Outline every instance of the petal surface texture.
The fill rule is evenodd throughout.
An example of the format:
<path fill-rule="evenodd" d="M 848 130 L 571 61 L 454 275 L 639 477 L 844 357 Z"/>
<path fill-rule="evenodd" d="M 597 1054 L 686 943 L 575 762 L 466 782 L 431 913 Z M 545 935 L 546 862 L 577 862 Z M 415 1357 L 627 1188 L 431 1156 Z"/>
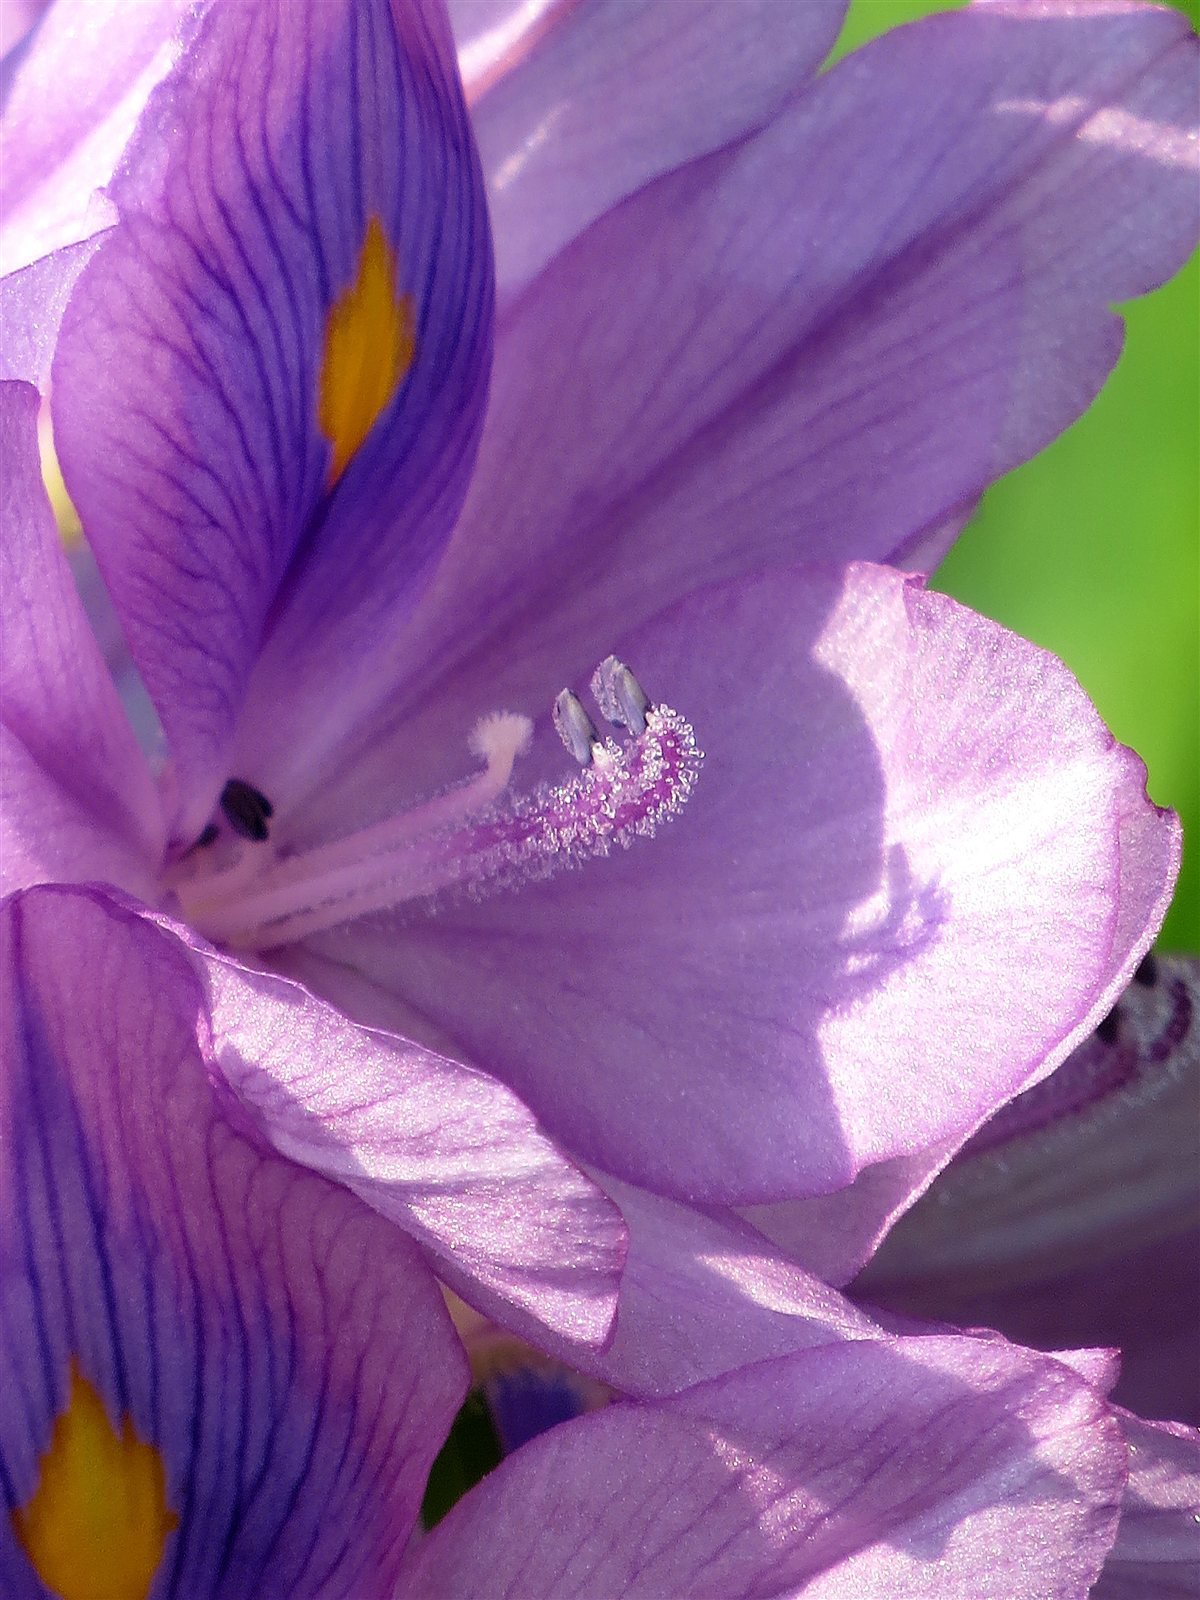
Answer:
<path fill-rule="evenodd" d="M 1121 324 L 1109 307 L 1169 277 L 1196 241 L 1195 38 L 1185 18 L 1167 9 L 989 4 L 894 31 L 824 73 L 753 137 L 667 174 L 603 215 L 549 265 L 501 320 L 485 436 L 462 523 L 396 671 L 403 697 L 434 693 L 433 677 L 547 624 L 604 656 L 619 618 L 628 626 L 699 582 L 782 559 L 867 559 L 931 565 L 953 536 L 962 507 L 1004 471 L 1035 453 L 1089 405 L 1120 350 Z M 273 743 L 267 710 L 257 739 Z"/>
<path fill-rule="evenodd" d="M 0 190 L 4 219 L 3 273 L 10 274 L 64 247 L 82 242 L 112 221 L 113 211 L 98 195 L 112 177 L 150 92 L 172 67 L 189 30 L 181 24 L 189 8 L 185 0 L 145 0 L 132 10 L 120 0 L 55 0 L 13 64 L 0 118 L 5 154 Z"/>
<path fill-rule="evenodd" d="M 1055 1363 L 1032 1362 L 1023 1353 L 960 1340 L 931 1339 L 831 1346 L 750 1367 L 657 1404 L 621 1405 L 549 1431 L 502 1464 L 412 1551 L 404 1593 L 513 1599 L 528 1596 L 722 1597 L 922 1600 L 1072 1600 L 1085 1594 L 1112 1537 L 1123 1478 L 1124 1449 L 1117 1426 L 1088 1387 Z"/>
<path fill-rule="evenodd" d="M 545 1326 L 484 1293 L 452 1261 L 438 1272 L 494 1326 L 500 1324 L 557 1361 L 630 1396 L 661 1397 L 742 1366 L 841 1339 L 882 1338 L 884 1329 L 837 1291 L 770 1249 L 748 1224 L 732 1216 L 708 1216 L 692 1208 L 604 1177 L 601 1184 L 619 1209 L 629 1232 L 628 1252 L 620 1284 L 617 1323 L 611 1341 L 599 1350 L 563 1337 L 548 1337 Z"/>
<path fill-rule="evenodd" d="M 0 1246 L 0 1452 L 6 1513 L 0 1520 L 0 1588 L 14 1600 L 43 1595 L 21 1545 L 48 1576 L 79 1532 L 71 1473 L 86 1472 L 80 1437 L 109 1442 L 109 1469 L 148 1491 L 159 1476 L 158 1535 L 150 1542 L 155 1598 L 389 1594 L 428 1471 L 463 1391 L 462 1357 L 435 1284 L 409 1241 L 340 1188 L 281 1159 L 248 1138 L 217 1101 L 203 1054 L 204 1000 L 185 954 L 167 935 L 97 895 L 43 888 L 11 899 L 4 909 L 3 1219 Z M 72 1600 L 100 1592 L 86 1585 L 64 1592 Z M 118 1485 L 94 1485 L 96 1501 Z"/>
<path fill-rule="evenodd" d="M 1133 996 L 1150 1066 L 1169 1061 L 1169 1078 L 1150 1089 L 1134 1068 L 1138 1052 L 1126 1029 L 1116 1051 L 1121 1066 L 1103 1065 L 1098 1077 L 1120 1083 L 1127 1079 L 1137 1122 L 1149 1100 L 1160 1108 L 1149 1112 L 1156 1132 L 1172 1114 L 1161 1102 L 1190 1095 L 1200 1053 L 1200 1030 L 1196 1022 L 1196 975 L 1188 961 L 1168 963 L 1164 985 L 1167 1003 L 1127 987 L 1166 913 L 1178 868 L 1180 832 L 1157 808 L 1146 803 L 1145 768 L 1133 751 L 1114 751 L 1118 789 L 1119 878 L 1113 942 L 1101 987 L 1067 1039 L 1045 1060 L 1035 1076 L 1044 1079 L 1068 1045 L 1073 1053 L 1063 1065 L 1087 1080 L 1109 1047 L 1092 1032 L 1124 993 Z M 910 1155 L 893 1158 L 865 1168 L 848 1188 L 837 1193 L 776 1206 L 747 1208 L 743 1214 L 788 1255 L 830 1282 L 845 1284 L 865 1264 L 892 1224 L 964 1143 L 959 1135 Z M 1055 1333 L 1030 1337 L 1028 1328 L 1007 1330 L 1019 1341 L 1057 1349 L 1073 1344 L 1119 1344 L 1126 1355 L 1120 1397 L 1139 1410 L 1162 1416 L 1163 1388 L 1162 1333 L 1173 1324 L 1172 1343 L 1190 1312 L 1193 1325 L 1200 1310 L 1200 1276 L 1167 1273 L 1177 1305 L 1169 1311 L 1160 1295 L 1153 1301 L 1165 1324 L 1153 1330 L 1130 1309 L 1120 1334 L 1084 1321 L 1072 1324 L 1061 1285 L 1047 1291 L 1046 1304 Z M 1178 1158 L 1178 1150 L 1194 1140 L 1194 1119 L 1187 1114 L 1174 1125 L 1176 1151 L 1167 1165 L 1179 1192 L 1196 1176 L 1194 1160 Z M 1200 1414 L 1200 1387 L 1189 1347 L 1172 1364 L 1178 1377 L 1188 1372 L 1189 1414 Z M 977 1315 L 949 1314 L 952 1321 L 997 1324 L 997 1316 L 977 1309 Z M 1148 1357 L 1138 1362 L 1136 1399 L 1130 1359 L 1132 1335 Z M 1095 1288 L 1112 1302 L 1112 1280 L 1101 1271 Z M 1145 1140 L 1140 1160 L 1142 1167 L 1155 1162 L 1154 1140 Z M 1186 1226 L 1186 1210 L 1180 1205 L 1167 1232 Z M 1062 1153 L 1040 1151 L 1033 1160 L 1055 1164 Z M 1139 1202 L 1146 1194 L 1144 1177 L 1132 1190 Z M 977 1217 L 967 1224 L 964 1239 L 976 1237 Z M 1130 1140 L 1136 1144 L 1140 1133 L 1130 1126 Z M 1136 1171 L 1137 1153 L 1126 1159 Z M 940 1203 L 935 1200 L 924 1214 L 932 1214 Z"/>
<path fill-rule="evenodd" d="M 150 98 L 112 196 L 121 218 L 81 278 L 64 320 L 54 367 L 55 428 L 64 474 L 161 717 L 188 804 L 179 831 L 194 838 L 229 772 L 231 736 L 253 663 L 264 649 L 285 660 L 290 689 L 272 713 L 315 739 L 320 727 L 306 690 L 343 720 L 377 664 L 359 632 L 397 619 L 454 521 L 471 465 L 490 353 L 491 256 L 483 190 L 444 16 L 434 0 L 283 4 L 238 0 L 210 9 L 175 69 Z M 332 707 L 331 665 L 342 699 Z"/>
<path fill-rule="evenodd" d="M 800 9 L 784 0 L 740 0 L 735 10 L 718 0 L 669 5 L 646 0 L 451 0 L 450 11 L 486 177 L 496 242 L 500 295 L 510 295 L 587 223 L 647 180 L 734 140 L 762 122 L 805 82 L 834 41 L 845 10 L 844 0 L 810 0 Z"/>
<path fill-rule="evenodd" d="M 1066 1051 L 1081 1021 L 1107 1007 L 1122 879 L 1121 823 L 1128 764 L 1066 670 L 1053 658 L 890 569 L 784 570 L 698 593 L 613 644 L 654 695 L 687 717 L 705 754 L 690 801 L 653 839 L 514 890 L 366 919 L 315 939 L 328 957 L 399 996 L 415 1019 L 430 1019 L 453 1051 L 503 1077 L 577 1157 L 655 1191 L 713 1203 L 751 1203 L 830 1193 L 866 1166 L 961 1136 Z M 528 677 L 555 684 L 549 648 L 536 661 L 481 663 L 476 704 L 440 700 L 408 725 L 410 759 L 454 746 L 443 720 L 459 715 L 465 728 L 490 703 L 537 712 Z M 519 785 L 562 772 L 563 753 L 543 714 Z M 324 991 L 353 1013 L 359 999 L 330 966 Z M 1142 802 L 1152 821 L 1175 849 L 1175 822 Z"/>
<path fill-rule="evenodd" d="M 101 233 L 65 247 L 23 269 L 0 275 L 0 381 L 18 380 L 31 383 L 45 390 L 62 315 L 77 278 L 99 244 Z"/>
<path fill-rule="evenodd" d="M 625 1230 L 618 1211 L 598 1188 L 561 1154 L 513 1092 L 486 1075 L 401 1038 L 352 1024 L 295 982 L 249 969 L 200 948 L 196 955 L 211 1000 L 216 1048 L 227 1080 L 277 1149 L 347 1187 L 422 1241 L 440 1267 L 442 1260 L 560 1334 L 589 1345 L 601 1342 L 610 1331 L 625 1248 Z"/>
<path fill-rule="evenodd" d="M 153 786 L 80 601 L 41 478 L 37 439 L 39 396 L 32 386 L 0 383 L 0 449 L 5 469 L 4 539 L 0 542 L 0 643 L 4 688 L 0 704 L 0 791 L 3 801 L 0 829 L 0 877 L 5 890 L 46 879 L 107 879 L 145 893 L 162 845 L 162 824 Z"/>

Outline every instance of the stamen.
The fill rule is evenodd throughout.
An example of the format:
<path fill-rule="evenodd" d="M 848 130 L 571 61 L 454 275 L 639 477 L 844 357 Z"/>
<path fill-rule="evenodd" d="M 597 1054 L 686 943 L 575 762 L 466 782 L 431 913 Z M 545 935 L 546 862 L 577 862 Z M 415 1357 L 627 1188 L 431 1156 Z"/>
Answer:
<path fill-rule="evenodd" d="M 690 726 L 670 708 L 652 706 L 629 670 L 610 657 L 592 681 L 602 711 L 613 708 L 635 736 L 624 743 L 601 739 L 579 700 L 565 689 L 554 702 L 554 726 L 583 770 L 562 785 L 540 785 L 526 796 L 504 797 L 516 757 L 526 749 L 533 729 L 527 717 L 499 712 L 477 724 L 469 743 L 486 765 L 473 779 L 388 820 L 332 843 L 266 862 L 247 881 L 244 860 L 228 871 L 180 884 L 179 893 L 188 920 L 210 937 L 243 948 L 267 950 L 372 913 L 456 891 L 479 896 L 535 880 L 650 835 L 688 801 L 702 757 Z"/>
<path fill-rule="evenodd" d="M 384 857 L 388 852 L 417 842 L 421 837 L 474 816 L 500 797 L 508 785 L 515 760 L 528 749 L 533 725 L 525 715 L 498 711 L 479 720 L 468 739 L 468 747 L 486 763 L 482 773 L 413 809 L 339 840 L 282 860 L 270 875 L 273 883 L 298 881 L 365 858 Z"/>
<path fill-rule="evenodd" d="M 555 700 L 552 714 L 554 725 L 564 745 L 578 763 L 585 767 L 591 764 L 595 751 L 600 744 L 597 728 L 579 700 L 569 689 L 563 689 Z"/>
<path fill-rule="evenodd" d="M 220 804 L 233 830 L 242 837 L 262 843 L 269 837 L 267 823 L 273 814 L 274 807 L 261 792 L 245 781 L 237 778 L 229 778 L 221 793 Z"/>
<path fill-rule="evenodd" d="M 636 735 L 640 735 L 646 728 L 646 714 L 650 708 L 649 699 L 631 670 L 614 656 L 610 656 L 595 670 L 590 687 L 603 716 L 614 725 L 623 726 Z"/>

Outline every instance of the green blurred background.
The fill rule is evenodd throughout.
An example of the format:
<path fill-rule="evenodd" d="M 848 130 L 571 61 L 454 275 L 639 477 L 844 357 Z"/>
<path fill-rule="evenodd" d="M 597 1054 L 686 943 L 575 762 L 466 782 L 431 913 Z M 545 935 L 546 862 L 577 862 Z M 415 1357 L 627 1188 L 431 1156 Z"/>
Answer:
<path fill-rule="evenodd" d="M 1127 323 L 1125 354 L 1092 409 L 1040 456 L 997 483 L 986 495 L 979 512 L 933 580 L 936 586 L 1053 651 L 1072 668 L 1119 739 L 1135 748 L 1147 763 L 1152 799 L 1179 811 L 1185 828 L 1183 865 L 1176 896 L 1159 941 L 1165 949 L 1200 951 L 1200 259 L 1194 256 L 1186 270 L 1164 288 L 1123 308 Z M 835 54 L 844 53 L 884 30 L 929 12 L 954 8 L 954 0 L 854 0 Z M 1177 6 L 1197 24 L 1200 0 Z"/>

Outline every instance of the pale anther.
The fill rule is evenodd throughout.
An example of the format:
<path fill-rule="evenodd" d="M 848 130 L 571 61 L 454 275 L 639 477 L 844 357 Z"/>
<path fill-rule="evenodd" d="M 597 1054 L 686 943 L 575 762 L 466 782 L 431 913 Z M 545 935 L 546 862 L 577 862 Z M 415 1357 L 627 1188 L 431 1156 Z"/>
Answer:
<path fill-rule="evenodd" d="M 555 728 L 567 750 L 580 765 L 585 767 L 591 764 L 596 750 L 600 743 L 597 729 L 577 696 L 568 689 L 563 689 L 555 699 L 552 715 Z"/>
<path fill-rule="evenodd" d="M 609 656 L 595 670 L 590 685 L 592 693 L 603 716 L 614 725 L 623 726 L 636 736 L 644 732 L 647 725 L 646 714 L 652 704 L 632 671 L 615 656 Z"/>

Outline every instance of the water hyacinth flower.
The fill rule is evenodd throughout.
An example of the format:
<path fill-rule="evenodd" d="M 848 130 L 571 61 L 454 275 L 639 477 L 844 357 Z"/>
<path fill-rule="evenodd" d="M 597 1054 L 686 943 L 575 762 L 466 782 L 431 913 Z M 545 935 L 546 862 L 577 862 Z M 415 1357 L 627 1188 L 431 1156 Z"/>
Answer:
<path fill-rule="evenodd" d="M 814 79 L 837 8 L 726 74 L 727 43 L 710 35 L 683 81 L 648 47 L 649 81 L 620 70 L 621 32 L 602 8 L 550 15 L 503 49 L 479 46 L 467 123 L 444 22 L 434 4 L 280 9 L 227 1 L 196 14 L 107 191 L 118 216 L 74 286 L 53 360 L 55 427 L 65 473 L 165 734 L 170 763 L 156 785 L 113 719 L 88 707 L 86 745 L 30 711 L 19 732 L 5 865 L 10 885 L 48 877 L 105 879 L 340 1008 L 506 1080 L 575 1156 L 644 1190 L 731 1208 L 835 1280 L 853 1273 L 889 1221 L 991 1110 L 1059 1060 L 1105 1013 L 1152 937 L 1173 876 L 1177 837 L 1059 664 L 890 569 L 795 562 L 929 561 L 987 481 L 1046 441 L 1089 401 L 1115 354 L 1119 328 L 1107 304 L 1162 279 L 1192 237 L 1191 40 L 1179 17 L 1140 7 L 983 6 L 894 34 Z M 323 1083 L 320 1100 L 279 1051 L 257 1107 L 276 1140 L 331 1168 L 373 1170 L 395 1106 L 377 1067 Z M 563 107 L 616 82 L 637 111 L 638 139 L 606 144 Z M 498 241 L 502 316 L 492 326 L 487 218 L 472 134 L 478 134 Z M 46 627 L 21 638 L 28 682 L 63 681 Z M 600 662 L 596 711 L 623 719 L 610 743 L 591 735 L 584 687 Z M 331 1124 L 359 1115 L 352 1151 Z M 93 693 L 76 670 L 60 692 Z"/>
<path fill-rule="evenodd" d="M 753 1595 L 1024 1597 L 1083 1595 L 1112 1543 L 1127 1462 L 1119 1427 L 1085 1374 L 997 1342 L 982 1350 L 967 1338 L 888 1339 L 862 1325 L 855 1340 L 831 1334 L 648 1404 L 624 1403 L 557 1429 L 511 1457 L 425 1538 L 410 1542 L 426 1472 L 466 1381 L 462 1353 L 431 1275 L 408 1240 L 349 1194 L 267 1148 L 223 1085 L 206 998 L 184 945 L 100 891 L 42 888 L 9 897 L 0 913 L 3 1069 L 0 1073 L 0 1316 L 0 1489 L 0 1583 L 12 1599 L 172 1596 L 388 1596 Z"/>
<path fill-rule="evenodd" d="M 927 30 L 788 104 L 760 96 L 720 141 L 765 122 L 763 133 L 715 157 L 670 141 L 665 177 L 610 160 L 585 214 L 513 269 L 504 239 L 521 239 L 521 186 L 547 144 L 520 133 L 521 70 L 544 75 L 554 36 L 494 55 L 475 90 L 502 252 L 496 387 L 465 512 L 442 550 L 469 468 L 487 338 L 486 266 L 467 246 L 481 209 L 432 11 L 404 8 L 395 85 L 382 70 L 391 12 L 323 7 L 302 39 L 286 11 L 208 10 L 145 117 L 113 195 L 121 219 L 69 306 L 55 380 L 66 467 L 167 733 L 173 767 L 156 789 L 105 696 L 28 480 L 16 568 L 13 879 L 94 876 L 191 922 L 220 1072 L 282 1152 L 333 1174 L 477 1272 L 482 1226 L 418 1230 L 393 1164 L 412 1102 L 396 1085 L 397 1049 L 441 1074 L 460 1056 L 511 1079 L 576 1151 L 667 1196 L 603 1179 L 632 1224 L 630 1297 L 607 1358 L 678 1388 L 686 1356 L 754 1338 L 743 1315 L 706 1323 L 689 1351 L 668 1347 L 690 1275 L 720 1290 L 695 1257 L 646 1268 L 679 1197 L 728 1204 L 816 1195 L 817 1245 L 842 1270 L 975 1121 L 1094 1021 L 1148 940 L 1170 878 L 1174 839 L 1064 673 L 1037 653 L 887 571 L 783 569 L 796 555 L 916 558 L 989 477 L 1084 403 L 1112 351 L 1105 301 L 1167 270 L 1184 230 L 1164 201 L 1180 166 L 1170 107 L 1179 29 L 1146 12 L 1116 7 L 1096 35 L 1052 11 L 1019 87 L 991 75 L 1035 14 L 997 9 L 966 33 Z M 900 102 L 930 41 L 981 125 L 975 155 L 954 124 L 951 192 L 896 237 L 844 228 L 836 162 L 796 206 L 827 219 L 826 257 L 788 248 L 744 210 L 783 149 L 859 151 L 845 136 Z M 599 1419 L 503 1469 L 486 1493 L 527 1505 L 548 1478 L 586 1506 L 547 1502 L 548 1521 L 576 1542 L 596 1525 L 606 1463 L 634 1456 L 686 1479 L 679 1456 L 645 1448 L 685 1412 L 755 1459 L 784 1444 L 788 1479 L 802 1484 L 839 1408 L 784 1415 L 781 1441 L 762 1430 L 786 1396 L 863 1390 L 865 1374 L 809 1352 L 807 1371 L 711 1375 L 721 1393 Z M 1002 1592 L 1083 1592 L 1111 1539 L 1120 1464 L 1110 1412 L 1054 1373 L 1062 1445 L 1056 1537 L 1024 1545 Z M 568 1216 L 591 1211 L 591 1262 L 568 1227 L 551 1237 L 574 1303 L 553 1313 L 546 1251 L 518 1304 L 593 1341 L 607 1324 L 616 1251 L 595 1196 L 557 1169 Z M 884 1410 L 889 1478 L 853 1454 L 830 1496 L 912 1485 L 904 1445 L 921 1427 L 893 1365 Z M 979 1593 L 981 1540 L 960 1502 L 909 1541 L 937 1555 L 941 1592 Z M 1058 220 L 1122 197 L 1144 225 L 1133 240 L 1075 230 L 1069 270 L 1042 225 L 1055 177 Z M 416 1553 L 428 1572 L 475 1571 L 487 1526 L 476 1500 Z M 927 1581 L 919 1564 L 829 1575 L 843 1553 L 808 1549 L 802 1580 L 832 1595 Z M 470 1157 L 476 1179 L 511 1175 L 486 1137 L 449 1151 L 447 1117 L 426 1133 L 432 1188 Z M 993 1420 L 1030 1425 L 1019 1395 L 1002 1389 L 944 1441 L 988 1450 Z M 373 163 L 381 107 L 418 152 L 402 182 Z M 597 711 L 620 712 L 622 732 L 596 750 L 576 697 L 599 661 Z M 629 856 L 593 861 L 585 842 L 628 800 Z M 810 1324 L 816 1289 L 799 1275 L 800 1317 L 765 1307 L 773 1338 Z M 390 1050 L 312 998 L 402 1030 Z M 1079 335 L 1067 361 L 1038 342 L 1059 314 Z M 311 103 L 346 116 L 347 137 L 314 138 Z M 12 396 L 15 448 L 29 451 L 32 396 Z M 839 1215 L 819 1209 L 862 1165 L 869 1179 Z M 987 1387 L 990 1357 L 973 1345 L 955 1376 Z M 714 1217 L 711 1230 L 752 1253 L 744 1220 Z M 673 1556 L 696 1555 L 683 1522 L 662 1518 Z M 514 1299 L 511 1238 L 489 1288 Z M 760 1549 L 768 1499 L 750 1493 L 749 1539 Z M 502 183 L 502 132 L 515 127 L 521 161 Z M 695 724 L 676 766 L 653 742 Z M 440 158 L 462 189 L 432 190 L 425 180 Z M 769 321 L 784 286 L 803 314 Z M 656 245 L 632 276 L 626 239 Z M 964 1036 L 983 1051 L 962 1083 Z M 995 165 L 1012 117 L 1023 135 Z M 574 1450 L 600 1468 L 563 1471 Z M 781 1267 L 753 1262 L 761 1289 Z M 505 233 L 499 195 L 518 200 Z"/>

